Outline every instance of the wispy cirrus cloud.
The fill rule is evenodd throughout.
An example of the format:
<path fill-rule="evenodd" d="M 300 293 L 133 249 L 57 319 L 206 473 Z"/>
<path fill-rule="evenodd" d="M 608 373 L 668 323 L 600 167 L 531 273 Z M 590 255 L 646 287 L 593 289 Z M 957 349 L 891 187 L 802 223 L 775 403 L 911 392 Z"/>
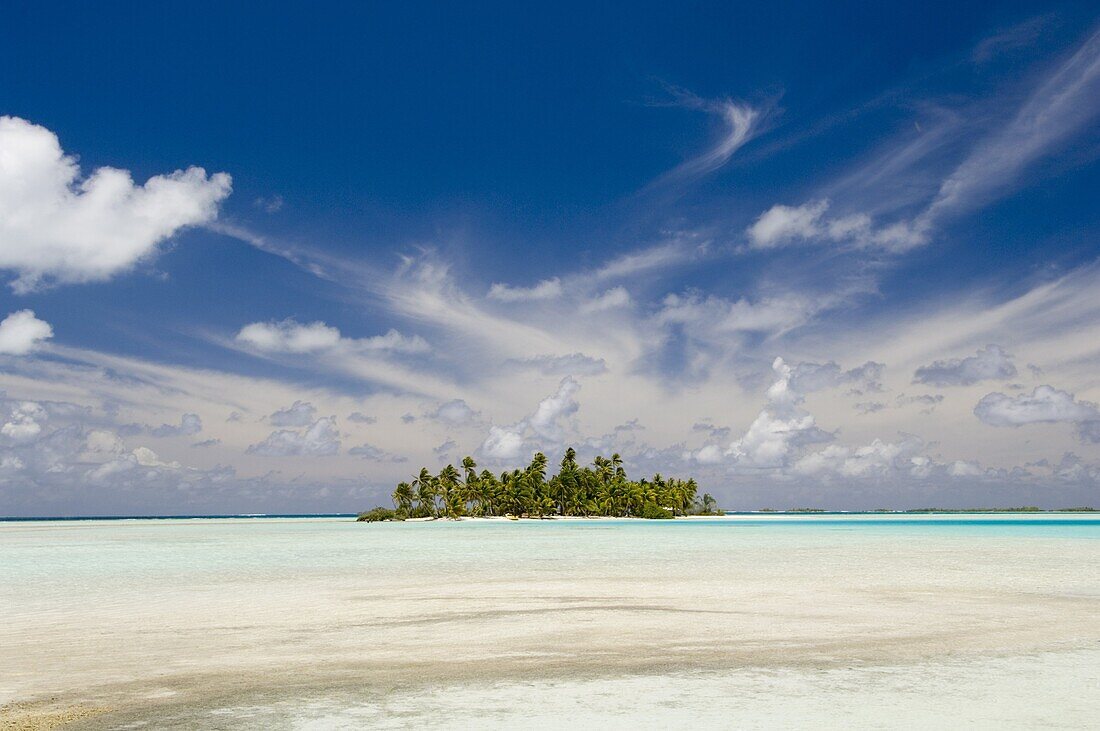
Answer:
<path fill-rule="evenodd" d="M 731 99 L 705 99 L 680 88 L 668 87 L 673 101 L 663 103 L 655 102 L 654 105 L 670 105 L 705 112 L 720 120 L 723 128 L 720 136 L 709 148 L 680 164 L 660 177 L 649 186 L 651 188 L 694 180 L 717 170 L 727 163 L 733 155 L 759 132 L 762 115 L 761 110 Z"/>
<path fill-rule="evenodd" d="M 521 302 L 538 301 L 559 298 L 563 292 L 561 281 L 556 278 L 544 280 L 530 287 L 516 287 L 501 283 L 494 283 L 490 288 L 487 298 L 503 302 Z"/>
<path fill-rule="evenodd" d="M 805 243 L 822 243 L 901 254 L 926 243 L 944 222 L 986 205 L 1014 191 L 1024 184 L 1023 174 L 1039 160 L 1057 152 L 1073 136 L 1086 128 L 1100 114 L 1100 29 L 1094 28 L 1079 46 L 1047 72 L 1018 105 L 998 100 L 983 100 L 985 115 L 995 118 L 990 130 L 974 139 L 977 130 L 968 127 L 966 109 L 955 112 L 937 108 L 934 124 L 899 145 L 892 147 L 830 187 L 821 195 L 799 205 L 777 204 L 761 213 L 745 232 L 751 249 L 769 249 Z M 960 140 L 973 140 L 961 153 L 961 160 L 936 177 L 946 158 L 959 154 Z M 874 209 L 897 210 L 917 206 L 911 216 L 874 215 Z M 843 196 L 840 212 L 830 216 L 839 196 Z M 930 196 L 922 201 L 914 196 L 924 191 Z M 897 199 L 884 205 L 883 195 Z"/>
<path fill-rule="evenodd" d="M 1021 174 L 1030 165 L 1095 119 L 1100 109 L 1100 29 L 1093 28 L 1082 44 L 1044 79 L 1005 125 L 978 143 L 966 158 L 943 182 L 938 193 L 926 211 L 917 218 L 917 227 L 930 227 L 946 216 L 959 213 L 987 203 L 1017 185 Z"/>

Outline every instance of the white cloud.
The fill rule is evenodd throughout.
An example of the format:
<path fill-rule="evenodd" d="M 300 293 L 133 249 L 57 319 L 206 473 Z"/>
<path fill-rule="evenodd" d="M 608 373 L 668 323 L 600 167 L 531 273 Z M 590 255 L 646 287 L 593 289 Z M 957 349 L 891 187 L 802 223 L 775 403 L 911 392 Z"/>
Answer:
<path fill-rule="evenodd" d="M 598 359 L 581 353 L 573 353 L 568 355 L 558 356 L 544 355 L 518 360 L 508 361 L 519 366 L 534 368 L 546 375 L 594 376 L 604 373 L 608 370 L 606 362 L 603 358 Z"/>
<path fill-rule="evenodd" d="M 556 393 L 540 401 L 535 411 L 527 421 L 538 436 L 559 441 L 562 435 L 560 420 L 573 414 L 580 408 L 575 397 L 580 388 L 580 384 L 573 378 L 567 375 L 560 383 Z"/>
<path fill-rule="evenodd" d="M 200 433 L 203 429 L 201 418 L 196 413 L 186 413 L 181 416 L 179 425 L 163 424 L 149 432 L 155 437 L 191 436 Z"/>
<path fill-rule="evenodd" d="M 0 269 L 12 270 L 18 275 L 12 286 L 18 292 L 32 291 L 48 280 L 64 283 L 104 281 L 154 254 L 158 244 L 185 227 L 204 224 L 216 218 L 219 204 L 231 193 L 231 178 L 225 173 L 209 175 L 198 166 L 151 178 L 142 186 L 135 185 L 128 171 L 102 166 L 83 179 L 75 158 L 64 153 L 57 137 L 52 131 L 16 117 L 0 117 Z"/>
<path fill-rule="evenodd" d="M 54 332 L 48 323 L 37 318 L 32 310 L 25 309 L 9 314 L 0 324 L 0 354 L 15 355 L 25 355 L 31 352 L 42 342 L 52 337 Z"/>
<path fill-rule="evenodd" d="M 376 462 L 384 462 L 403 463 L 409 461 L 405 457 L 391 453 L 385 450 L 367 443 L 348 449 L 348 454 L 359 457 L 366 460 Z"/>
<path fill-rule="evenodd" d="M 362 352 L 388 352 L 410 354 L 427 353 L 430 349 L 429 343 L 418 335 L 406 336 L 394 329 L 390 329 L 385 334 L 366 338 L 354 339 L 345 339 L 346 343 L 354 350 Z"/>
<path fill-rule="evenodd" d="M 792 293 L 762 298 L 754 302 L 744 298 L 734 301 L 715 296 L 701 297 L 694 293 L 683 295 L 669 294 L 664 298 L 661 309 L 656 316 L 658 324 L 682 324 L 689 332 L 703 340 L 721 339 L 726 335 L 736 333 L 759 333 L 775 335 L 788 331 L 805 323 L 821 308 L 829 304 L 823 298 L 815 300 Z"/>
<path fill-rule="evenodd" d="M 879 248 L 894 252 L 902 252 L 927 242 L 927 230 L 922 226 L 903 221 L 875 229 L 871 217 L 863 213 L 855 213 L 833 218 L 824 216 L 830 205 L 828 200 L 816 200 L 797 206 L 775 205 L 763 213 L 746 231 L 751 248 L 761 250 L 774 249 L 795 243 L 818 240 L 847 244 L 860 248 Z"/>
<path fill-rule="evenodd" d="M 683 92 L 677 94 L 684 106 L 704 110 L 720 117 L 726 128 L 721 138 L 709 149 L 697 156 L 682 163 L 659 179 L 658 183 L 681 179 L 693 179 L 715 171 L 729 161 L 733 154 L 756 134 L 761 112 L 746 105 L 727 100 L 713 101 L 705 100 Z"/>
<path fill-rule="evenodd" d="M 382 335 L 358 339 L 342 337 L 339 330 L 319 321 L 302 324 L 290 318 L 279 322 L 257 322 L 244 326 L 235 337 L 238 342 L 263 353 L 289 353 L 294 354 L 317 353 L 340 349 L 350 352 L 374 352 L 423 353 L 430 349 L 426 341 L 418 336 L 405 336 L 393 329 Z"/>
<path fill-rule="evenodd" d="M 870 216 L 860 211 L 837 218 L 827 218 L 828 200 L 814 200 L 797 207 L 777 205 L 764 212 L 747 230 L 750 248 L 771 249 L 801 241 L 821 240 L 899 253 L 927 243 L 933 231 L 947 217 L 970 211 L 1011 191 L 1027 168 L 1093 122 L 1100 108 L 1100 30 L 1093 29 L 1082 45 L 1039 83 L 1019 108 L 1000 128 L 975 144 L 954 170 L 941 181 L 930 202 L 915 216 L 875 228 Z M 894 187 L 899 203 L 916 203 L 912 192 L 924 189 L 923 180 L 903 175 L 906 169 L 930 153 L 950 149 L 960 127 L 956 119 L 933 132 L 921 134 L 886 159 L 879 170 L 864 168 L 853 176 L 866 199 L 862 205 L 873 205 L 882 187 Z"/>
<path fill-rule="evenodd" d="M 361 412 L 356 411 L 348 415 L 348 420 L 354 423 L 369 424 L 373 424 L 377 422 L 377 417 L 364 414 Z"/>
<path fill-rule="evenodd" d="M 470 407 L 463 399 L 455 399 L 442 404 L 433 412 L 427 415 L 430 418 L 435 419 L 451 426 L 459 426 L 471 423 L 477 416 L 477 412 Z"/>
<path fill-rule="evenodd" d="M 541 400 L 531 415 L 511 426 L 491 426 L 488 435 L 479 450 L 490 459 L 503 460 L 515 458 L 525 451 L 559 446 L 564 438 L 566 431 L 563 421 L 577 412 L 579 405 L 575 397 L 581 386 L 573 377 L 567 376 L 561 380 L 555 393 Z"/>
<path fill-rule="evenodd" d="M 795 239 L 809 239 L 821 234 L 820 220 L 829 205 L 827 201 L 817 201 L 794 207 L 778 204 L 773 206 L 762 214 L 747 231 L 752 247 L 760 249 L 774 248 Z"/>
<path fill-rule="evenodd" d="M 732 443 L 725 455 L 740 466 L 755 468 L 780 468 L 785 466 L 793 450 L 798 446 L 806 442 L 806 437 L 812 437 L 814 441 L 819 441 L 818 432 L 813 415 L 806 413 L 793 413 L 785 418 L 765 409 L 756 418 L 742 437 Z"/>
<path fill-rule="evenodd" d="M 833 475 L 852 478 L 871 477 L 885 477 L 896 470 L 914 467 L 925 468 L 931 464 L 924 461 L 912 462 L 913 458 L 924 446 L 920 439 L 910 438 L 900 442 L 885 442 L 877 438 L 867 445 L 858 447 L 831 445 L 818 452 L 805 455 L 792 466 L 795 473 L 808 476 Z"/>
<path fill-rule="evenodd" d="M 310 424 L 314 419 L 316 408 L 310 403 L 297 400 L 290 406 L 276 411 L 269 416 L 269 422 L 273 425 L 279 427 L 301 427 Z"/>
<path fill-rule="evenodd" d="M 984 396 L 974 408 L 974 413 L 983 423 L 998 427 L 1015 427 L 1037 423 L 1072 423 L 1078 426 L 1079 436 L 1085 441 L 1094 441 L 1093 434 L 1099 434 L 1100 411 L 1094 403 L 1076 400 L 1073 394 L 1045 385 L 1040 385 L 1030 394 L 1023 394 L 1013 397 L 997 392 Z"/>
<path fill-rule="evenodd" d="M 333 417 L 324 417 L 316 421 L 304 430 L 291 430 L 287 429 L 275 431 L 260 443 L 252 445 L 248 448 L 248 453 L 266 456 L 330 456 L 338 453 L 340 446 L 340 435 Z"/>
<path fill-rule="evenodd" d="M 929 365 L 918 367 L 914 373 L 913 382 L 939 386 L 953 386 L 970 385 L 986 380 L 1011 378 L 1017 374 L 1017 370 L 1011 359 L 1010 355 L 997 345 L 990 345 L 985 348 L 979 349 L 975 355 L 960 359 L 938 360 Z"/>
<path fill-rule="evenodd" d="M 803 394 L 792 387 L 793 369 L 781 358 L 777 357 L 772 366 L 776 378 L 766 391 L 768 404 L 755 418 L 742 437 L 733 441 L 723 453 L 726 462 L 736 467 L 757 470 L 778 470 L 787 466 L 795 453 L 806 445 L 831 439 L 831 435 L 818 428 L 813 416 L 801 408 Z M 714 445 L 708 445 L 699 450 L 689 453 L 689 457 L 701 463 L 714 464 L 720 461 Z"/>
<path fill-rule="evenodd" d="M 514 302 L 537 301 L 559 298 L 563 292 L 561 281 L 557 277 L 540 282 L 531 288 L 514 287 L 501 283 L 494 283 L 487 294 L 488 298 L 503 302 Z"/>
<path fill-rule="evenodd" d="M 806 394 L 843 385 L 851 385 L 863 392 L 880 392 L 883 388 L 881 383 L 885 368 L 885 364 L 869 361 L 860 366 L 844 371 L 834 360 L 826 363 L 801 362 L 791 369 L 791 387 L 801 393 Z"/>
<path fill-rule="evenodd" d="M 1026 167 L 1064 141 L 1073 133 L 1091 124 L 1100 108 L 1100 30 L 1093 29 L 1084 43 L 1034 90 L 1012 119 L 994 134 L 981 142 L 943 182 L 935 199 L 921 217 L 926 226 L 950 213 L 968 210 L 992 200 L 1013 184 Z"/>
<path fill-rule="evenodd" d="M 584 313 L 595 313 L 629 306 L 631 303 L 631 297 L 624 287 L 618 286 L 607 290 L 598 296 L 580 306 L 580 311 Z"/>
<path fill-rule="evenodd" d="M 341 338 L 339 330 L 318 321 L 306 324 L 300 324 L 290 318 L 281 322 L 255 323 L 244 326 L 236 336 L 237 341 L 263 352 L 312 353 L 336 347 Z"/>
<path fill-rule="evenodd" d="M 623 254 L 611 260 L 594 272 L 593 277 L 598 281 L 628 277 L 655 270 L 681 265 L 690 259 L 697 252 L 680 240 L 671 242 Z"/>
<path fill-rule="evenodd" d="M 12 443 L 21 444 L 32 442 L 38 437 L 42 430 L 42 423 L 47 419 L 47 413 L 38 403 L 27 401 L 14 403 L 11 407 L 8 418 L 0 429 L 0 434 Z"/>
<path fill-rule="evenodd" d="M 512 460 L 520 456 L 524 449 L 525 442 L 524 437 L 520 430 L 514 427 L 505 427 L 491 426 L 488 435 L 481 446 L 480 451 L 487 456 L 498 461 Z"/>

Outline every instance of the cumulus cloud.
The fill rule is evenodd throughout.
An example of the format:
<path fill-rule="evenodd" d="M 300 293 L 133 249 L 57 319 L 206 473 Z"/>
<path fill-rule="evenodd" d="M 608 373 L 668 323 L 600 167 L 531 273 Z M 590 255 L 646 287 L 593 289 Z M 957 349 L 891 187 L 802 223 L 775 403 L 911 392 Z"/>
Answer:
<path fill-rule="evenodd" d="M 42 431 L 42 423 L 47 419 L 47 412 L 40 404 L 30 401 L 9 403 L 8 417 L 0 428 L 0 435 L 11 443 L 23 444 L 35 441 Z"/>
<path fill-rule="evenodd" d="M 533 368 L 545 375 L 554 376 L 568 375 L 581 376 L 594 376 L 607 372 L 606 360 L 595 358 L 578 352 L 567 355 L 558 356 L 544 355 L 523 359 L 516 359 L 508 362 L 523 367 Z"/>
<path fill-rule="evenodd" d="M 118 427 L 118 432 L 124 436 L 149 435 L 160 438 L 184 436 L 190 436 L 200 433 L 203 427 L 201 419 L 196 413 L 186 413 L 181 416 L 179 424 L 162 424 L 156 427 L 138 423 L 125 424 Z"/>
<path fill-rule="evenodd" d="M 872 361 L 868 361 L 862 365 L 845 371 L 834 360 L 826 363 L 801 362 L 791 368 L 790 386 L 799 393 L 805 394 L 846 385 L 853 386 L 860 392 L 878 393 L 883 390 L 881 381 L 885 370 L 885 364 Z"/>
<path fill-rule="evenodd" d="M 377 422 L 377 417 L 366 415 L 357 411 L 348 415 L 348 420 L 354 423 L 369 424 L 373 424 Z"/>
<path fill-rule="evenodd" d="M 581 312 L 589 314 L 599 312 L 625 307 L 631 305 L 631 297 L 624 287 L 619 286 L 607 290 L 598 296 L 589 301 L 584 303 L 580 308 Z"/>
<path fill-rule="evenodd" d="M 310 424 L 314 419 L 316 408 L 310 403 L 296 400 L 291 406 L 276 411 L 269 416 L 268 420 L 272 425 L 280 427 L 301 427 Z"/>
<path fill-rule="evenodd" d="M 895 400 L 896 405 L 900 407 L 911 404 L 917 404 L 923 406 L 922 413 L 929 414 L 944 400 L 943 394 L 922 394 L 910 396 L 903 394 L 899 394 Z"/>
<path fill-rule="evenodd" d="M 17 117 L 0 117 L 0 268 L 17 274 L 12 286 L 18 292 L 32 291 L 48 281 L 67 283 L 103 281 L 129 269 L 154 254 L 159 244 L 185 227 L 205 224 L 217 218 L 219 204 L 231 193 L 231 177 L 223 172 L 209 175 L 199 166 L 152 177 L 142 185 L 136 185 L 128 171 L 102 166 L 83 178 L 75 157 L 65 154 L 54 132 Z"/>
<path fill-rule="evenodd" d="M 340 434 L 335 422 L 335 417 L 324 417 L 314 422 L 305 429 L 301 430 L 286 429 L 274 431 L 262 442 L 250 446 L 247 451 L 252 454 L 280 457 L 289 456 L 330 456 L 338 453 L 340 446 Z"/>
<path fill-rule="evenodd" d="M 302 324 L 290 318 L 279 322 L 260 322 L 252 323 L 241 328 L 236 337 L 237 342 L 259 352 L 270 353 L 310 354 L 341 350 L 354 353 L 384 352 L 401 353 L 422 353 L 430 350 L 428 343 L 419 336 L 406 336 L 393 329 L 382 335 L 359 339 L 342 337 L 340 331 L 319 321 Z"/>
<path fill-rule="evenodd" d="M 319 321 L 306 324 L 300 324 L 290 318 L 281 322 L 255 323 L 244 326 L 236 336 L 237 341 L 263 352 L 313 353 L 334 348 L 340 342 L 341 336 L 338 328 L 330 327 Z"/>
<path fill-rule="evenodd" d="M 708 445 L 686 455 L 691 459 L 704 464 L 726 463 L 734 467 L 756 470 L 776 470 L 786 467 L 795 453 L 807 445 L 832 439 L 831 435 L 817 427 L 814 417 L 802 408 L 803 394 L 793 387 L 794 369 L 781 358 L 776 358 L 772 366 L 776 378 L 766 391 L 768 404 L 758 415 L 739 439 L 735 440 L 723 451 L 715 445 Z"/>
<path fill-rule="evenodd" d="M 820 220 L 830 204 L 826 201 L 816 201 L 795 207 L 784 205 L 775 205 L 760 215 L 746 232 L 753 247 L 759 249 L 774 248 L 797 239 L 809 239 L 822 234 Z"/>
<path fill-rule="evenodd" d="M 552 279 L 544 280 L 529 288 L 515 287 L 501 283 L 494 283 L 487 294 L 488 298 L 503 302 L 518 302 L 548 300 L 560 297 L 563 292 L 561 281 L 557 277 Z"/>
<path fill-rule="evenodd" d="M 575 413 L 579 409 L 579 405 L 575 397 L 580 388 L 580 384 L 572 377 L 566 376 L 560 383 L 556 393 L 540 401 L 535 411 L 528 419 L 528 424 L 539 436 L 558 441 L 562 436 L 561 420 Z"/>
<path fill-rule="evenodd" d="M 449 439 L 431 449 L 433 453 L 437 458 L 445 458 L 453 450 L 457 447 L 457 443 L 453 440 Z"/>
<path fill-rule="evenodd" d="M 541 400 L 532 414 L 515 424 L 508 426 L 492 425 L 479 451 L 491 459 L 502 461 L 516 458 L 525 452 L 559 446 L 564 438 L 566 431 L 564 421 L 577 412 L 579 405 L 575 397 L 581 386 L 574 378 L 567 376 L 561 380 L 555 393 Z"/>
<path fill-rule="evenodd" d="M 701 432 L 707 434 L 708 438 L 719 440 L 728 439 L 731 432 L 730 427 L 720 427 L 715 425 L 708 420 L 704 420 L 699 422 L 694 423 L 692 427 L 692 432 Z"/>
<path fill-rule="evenodd" d="M 1078 436 L 1085 442 L 1100 442 L 1100 410 L 1097 405 L 1090 402 L 1076 400 L 1073 394 L 1044 384 L 1035 388 L 1031 394 L 1021 394 L 1011 397 L 999 392 L 991 393 L 983 397 L 974 408 L 974 413 L 983 423 L 998 427 L 1015 427 L 1037 423 L 1072 423 L 1078 426 Z"/>
<path fill-rule="evenodd" d="M 460 426 L 472 423 L 478 415 L 463 399 L 455 399 L 442 404 L 426 416 L 451 426 Z"/>
<path fill-rule="evenodd" d="M 33 351 L 44 341 L 52 337 L 54 332 L 48 323 L 37 318 L 32 310 L 25 309 L 9 314 L 0 324 L 0 354 L 13 355 L 25 355 Z"/>
<path fill-rule="evenodd" d="M 181 416 L 179 425 L 163 424 L 151 430 L 152 436 L 159 437 L 190 436 L 200 433 L 203 427 L 201 419 L 196 413 L 186 413 Z"/>
<path fill-rule="evenodd" d="M 499 461 L 503 461 L 515 459 L 523 452 L 525 443 L 522 431 L 518 428 L 499 427 L 494 425 L 490 427 L 489 433 L 480 448 L 482 454 Z"/>
<path fill-rule="evenodd" d="M 793 470 L 796 474 L 819 477 L 829 475 L 852 478 L 869 477 L 885 477 L 895 471 L 919 469 L 929 466 L 924 460 L 913 461 L 924 445 L 920 439 L 910 437 L 899 442 L 886 442 L 877 438 L 867 445 L 856 447 L 830 445 L 819 451 L 804 456 L 793 465 Z"/>
<path fill-rule="evenodd" d="M 927 229 L 912 223 L 903 221 L 876 228 L 871 218 L 862 212 L 835 217 L 825 215 L 830 205 L 828 200 L 809 201 L 799 206 L 775 205 L 760 215 L 746 231 L 751 249 L 768 250 L 803 242 L 822 241 L 847 244 L 859 248 L 879 248 L 895 252 L 901 252 L 927 242 Z"/>
<path fill-rule="evenodd" d="M 145 496 L 148 491 L 180 493 L 198 485 L 209 487 L 232 476 L 231 468 L 219 467 L 209 470 L 198 470 L 165 458 L 143 445 L 129 449 L 111 425 L 100 423 L 91 409 L 73 403 L 9 399 L 0 394 L 0 499 L 6 514 L 41 514 L 46 510 L 72 510 L 73 505 L 82 504 L 93 510 L 102 510 L 104 506 L 86 502 L 91 488 L 114 491 L 128 502 L 118 504 L 119 508 Z"/>
<path fill-rule="evenodd" d="M 960 359 L 938 360 L 929 365 L 918 367 L 914 373 L 913 382 L 941 387 L 971 385 L 985 380 L 1004 379 L 1012 378 L 1017 374 L 1017 370 L 1011 359 L 1010 355 L 997 345 L 990 345 L 977 351 L 975 355 Z"/>
<path fill-rule="evenodd" d="M 369 461 L 382 462 L 403 463 L 408 461 L 406 457 L 394 454 L 365 442 L 364 444 L 348 449 L 348 454 L 359 457 Z"/>

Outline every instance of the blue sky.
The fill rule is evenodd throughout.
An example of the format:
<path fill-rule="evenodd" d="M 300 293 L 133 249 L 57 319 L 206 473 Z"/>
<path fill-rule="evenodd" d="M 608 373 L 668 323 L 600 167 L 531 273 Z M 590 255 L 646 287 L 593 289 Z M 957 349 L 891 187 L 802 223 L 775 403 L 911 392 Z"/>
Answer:
<path fill-rule="evenodd" d="M 622 10 L 589 4 L 370 7 L 364 4 L 256 8 L 224 3 L 172 8 L 116 3 L 81 6 L 20 3 L 0 30 L 0 347 L 0 514 L 355 510 L 384 500 L 393 483 L 423 464 L 435 469 L 468 454 L 495 470 L 574 444 L 584 458 L 619 450 L 633 471 L 694 475 L 728 507 L 890 507 L 1096 503 L 1100 490 L 1100 207 L 1100 18 L 1088 4 L 962 3 L 870 9 L 858 4 L 793 3 L 750 9 L 695 3 Z"/>

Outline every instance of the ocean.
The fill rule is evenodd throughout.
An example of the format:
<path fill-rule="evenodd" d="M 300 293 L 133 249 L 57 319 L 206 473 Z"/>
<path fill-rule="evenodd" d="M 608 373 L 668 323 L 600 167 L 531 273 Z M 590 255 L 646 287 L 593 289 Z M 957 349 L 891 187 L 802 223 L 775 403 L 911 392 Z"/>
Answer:
<path fill-rule="evenodd" d="M 1100 516 L 1081 514 L 920 515 L 775 515 L 668 521 L 606 520 L 489 521 L 359 524 L 346 517 L 282 517 L 18 521 L 0 522 L 0 702 L 9 716 L 47 729 L 52 719 L 71 720 L 71 728 L 333 729 L 373 727 L 462 728 L 771 728 L 782 727 L 925 728 L 932 726 L 1088 728 L 1100 717 Z"/>

